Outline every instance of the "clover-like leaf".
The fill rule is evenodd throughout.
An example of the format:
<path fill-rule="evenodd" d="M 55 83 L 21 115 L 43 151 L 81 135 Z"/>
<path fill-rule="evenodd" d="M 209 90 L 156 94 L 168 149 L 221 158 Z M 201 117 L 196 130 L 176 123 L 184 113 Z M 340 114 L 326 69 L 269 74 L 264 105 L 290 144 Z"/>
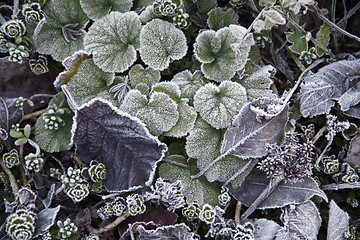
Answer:
<path fill-rule="evenodd" d="M 182 155 L 174 155 L 167 157 L 167 159 L 186 166 L 188 166 L 191 168 L 187 168 L 169 163 L 162 163 L 159 169 L 159 173 L 162 178 L 175 182 L 175 181 L 180 180 L 182 185 L 182 192 L 186 198 L 187 205 L 197 201 L 201 205 L 208 203 L 214 205 L 218 203 L 218 197 L 220 193 L 220 187 L 218 183 L 210 183 L 203 177 L 196 179 L 191 179 L 191 175 L 193 175 L 197 172 L 195 171 L 196 167 L 194 162 L 192 159 L 189 163 Z M 194 170 L 190 169 L 194 167 Z"/>
<path fill-rule="evenodd" d="M 106 72 L 125 72 L 137 59 L 137 50 L 139 47 L 139 38 L 141 27 L 141 22 L 138 15 L 134 12 L 128 12 L 124 13 L 116 12 L 111 12 L 111 13 L 99 19 L 90 27 L 88 32 L 85 37 L 84 41 L 85 49 L 93 54 L 94 63 Z"/>
<path fill-rule="evenodd" d="M 85 33 L 83 29 L 89 20 L 87 16 L 83 11 L 80 5 L 79 1 L 67 0 L 53 0 L 55 1 L 50 1 L 44 6 L 43 10 L 46 15 L 46 22 L 43 26 L 37 37 L 37 51 L 42 54 L 50 54 L 56 60 L 61 61 L 75 52 L 83 48 L 83 40 Z"/>
<path fill-rule="evenodd" d="M 187 51 L 186 38 L 184 33 L 173 25 L 173 24 L 163 20 L 158 19 L 154 19 L 145 25 L 142 29 L 140 35 L 140 55 L 142 60 L 153 69 L 161 71 L 169 67 L 170 63 L 175 60 L 178 60 L 184 57 Z"/>
<path fill-rule="evenodd" d="M 139 118 L 142 122 L 146 124 L 150 132 L 155 135 L 159 135 L 170 130 L 177 123 L 179 116 L 178 108 L 177 103 L 166 94 L 162 92 L 155 92 L 151 95 L 149 101 L 146 96 L 142 94 L 137 90 L 131 90 L 126 96 L 120 108 L 121 110 Z"/>
<path fill-rule="evenodd" d="M 67 103 L 65 95 L 61 92 L 56 95 L 53 98 L 49 103 L 48 111 L 42 114 L 37 120 L 35 126 L 35 137 L 36 141 L 40 148 L 48 152 L 58 152 L 67 150 L 71 148 L 72 144 L 71 139 L 72 135 L 71 131 L 73 123 L 73 113 L 70 109 Z M 51 125 L 54 126 L 57 124 L 57 129 L 53 127 L 50 128 L 50 122 L 55 122 Z M 47 118 L 47 113 L 49 115 Z"/>
<path fill-rule="evenodd" d="M 76 153 L 85 163 L 90 164 L 90 161 L 94 160 L 105 165 L 107 172 L 106 178 L 103 182 L 105 187 L 109 191 L 123 192 L 142 187 L 151 183 L 155 172 L 156 165 L 161 159 L 167 149 L 165 145 L 152 136 L 141 121 L 124 113 L 113 107 L 110 103 L 100 99 L 95 99 L 80 107 L 75 116 L 76 124 L 73 129 L 74 134 L 73 139 L 76 149 Z"/>
<path fill-rule="evenodd" d="M 129 76 L 131 85 L 134 88 L 140 84 L 141 84 L 145 85 L 149 90 L 156 83 L 160 81 L 161 77 L 160 71 L 152 69 L 153 68 L 148 67 L 145 69 L 139 64 L 137 64 L 133 66 L 129 72 Z"/>
<path fill-rule="evenodd" d="M 199 112 L 200 116 L 213 127 L 217 129 L 225 128 L 229 126 L 241 108 L 247 100 L 245 88 L 236 82 L 224 81 L 218 87 L 211 83 L 207 84 L 199 89 L 194 97 L 194 106 L 196 111 Z"/>
<path fill-rule="evenodd" d="M 330 205 L 329 214 L 329 218 L 327 234 L 327 240 L 339 240 L 344 239 L 344 234 L 348 231 L 349 227 L 349 214 L 341 209 L 336 203 L 334 200 L 331 200 Z"/>
<path fill-rule="evenodd" d="M 104 16 L 110 12 L 111 11 L 113 11 L 126 12 L 130 10 L 132 6 L 132 0 L 121 0 L 123 1 L 109 0 L 105 1 L 99 0 L 80 0 L 80 5 L 81 3 L 82 8 L 87 15 L 87 16 L 93 20 L 95 20 Z"/>
<path fill-rule="evenodd" d="M 224 27 L 228 27 L 231 24 L 238 24 L 238 22 L 239 18 L 237 13 L 231 8 L 224 10 L 223 9 L 218 7 L 211 10 L 208 14 L 209 16 L 207 20 L 207 25 L 208 23 L 209 28 L 216 31 Z"/>

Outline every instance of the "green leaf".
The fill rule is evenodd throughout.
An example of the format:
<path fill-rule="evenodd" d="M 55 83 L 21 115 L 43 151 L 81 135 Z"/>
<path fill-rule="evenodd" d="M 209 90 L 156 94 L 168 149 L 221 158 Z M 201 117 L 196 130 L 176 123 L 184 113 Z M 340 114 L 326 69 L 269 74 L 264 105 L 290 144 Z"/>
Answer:
<path fill-rule="evenodd" d="M 135 9 L 145 7 L 153 4 L 154 0 L 134 0 L 133 7 Z"/>
<path fill-rule="evenodd" d="M 225 128 L 229 126 L 241 108 L 247 100 L 245 88 L 238 83 L 228 81 L 224 81 L 218 87 L 211 83 L 207 84 L 199 89 L 196 93 L 194 100 L 194 105 L 195 109 L 200 115 L 203 119 L 213 127 L 217 129 Z"/>
<path fill-rule="evenodd" d="M 196 179 L 191 179 L 191 176 L 197 173 L 196 171 L 169 163 L 161 163 L 159 170 L 160 177 L 174 182 L 181 179 L 182 187 L 182 191 L 186 199 L 187 204 L 193 203 L 193 201 L 197 201 L 201 205 L 208 203 L 214 205 L 218 204 L 218 197 L 220 194 L 220 187 L 218 183 L 210 183 L 203 177 Z M 166 158 L 175 162 L 193 167 L 192 160 L 189 164 L 183 156 L 174 155 Z"/>
<path fill-rule="evenodd" d="M 264 11 L 263 14 L 267 20 L 274 24 L 282 25 L 286 24 L 286 19 L 277 11 L 273 9 L 269 9 L 271 10 Z"/>
<path fill-rule="evenodd" d="M 186 37 L 182 31 L 178 29 L 172 24 L 166 21 L 158 19 L 154 19 L 143 27 L 140 34 L 140 55 L 142 60 L 153 69 L 161 71 L 169 67 L 170 63 L 175 60 L 178 60 L 184 57 L 187 51 Z"/>
<path fill-rule="evenodd" d="M 17 146 L 24 145 L 26 142 L 27 144 L 27 139 L 25 138 L 21 138 L 19 139 L 18 139 L 13 143 Z"/>
<path fill-rule="evenodd" d="M 174 101 L 178 102 L 180 98 L 181 93 L 180 89 L 177 84 L 170 82 L 161 82 L 156 84 L 155 84 L 152 89 L 152 92 L 163 92 L 170 96 Z"/>
<path fill-rule="evenodd" d="M 71 78 L 68 84 L 62 86 L 63 89 L 71 94 L 73 100 L 78 107 L 96 97 L 100 98 L 117 103 L 114 99 L 112 94 L 109 93 L 110 86 L 106 83 L 113 81 L 114 77 L 114 73 L 108 73 L 104 72 L 99 68 L 95 65 L 92 59 L 87 59 L 81 63 L 78 69 L 76 74 Z"/>
<path fill-rule="evenodd" d="M 31 137 L 30 136 L 31 131 L 31 127 L 28 123 L 24 128 L 24 136 L 27 138 Z"/>
<path fill-rule="evenodd" d="M 52 0 L 47 3 L 43 9 L 46 15 L 46 22 L 39 33 L 37 39 L 37 51 L 42 54 L 49 54 L 56 60 L 61 61 L 75 52 L 83 48 L 83 40 L 85 33 L 83 30 L 89 20 L 87 16 L 83 11 L 78 0 Z M 62 32 L 66 30 L 76 32 L 70 35 L 69 34 L 65 35 Z"/>
<path fill-rule="evenodd" d="M 317 33 L 316 36 L 316 40 L 320 42 L 324 47 L 327 47 L 329 43 L 330 39 L 330 27 L 328 24 L 324 23 L 323 24 L 320 29 Z M 316 52 L 319 57 L 321 57 L 325 52 L 323 49 L 317 46 L 316 47 Z"/>
<path fill-rule="evenodd" d="M 14 138 L 21 138 L 23 135 L 24 134 L 20 131 L 16 131 L 10 130 L 10 136 Z"/>
<path fill-rule="evenodd" d="M 150 90 L 152 86 L 156 83 L 160 81 L 161 77 L 160 71 L 152 69 L 153 68 L 148 67 L 145 69 L 139 64 L 137 64 L 133 66 L 129 72 L 129 76 L 131 85 L 134 88 L 140 84 L 145 84 L 148 89 Z"/>
<path fill-rule="evenodd" d="M 61 118 L 65 124 L 64 126 L 60 126 L 57 130 L 45 128 L 45 121 L 41 115 L 37 120 L 35 126 L 35 138 L 36 142 L 40 147 L 42 149 L 48 152 L 58 152 L 68 150 L 72 147 L 71 137 L 72 135 L 71 131 L 73 123 L 73 112 L 69 109 L 69 111 L 62 114 Z M 49 107 L 54 105 L 58 107 L 65 108 L 69 108 L 68 104 L 67 104 L 65 96 L 62 92 L 60 92 L 54 96 L 52 100 L 49 103 Z"/>
<path fill-rule="evenodd" d="M 97 20 L 89 29 L 89 30 L 85 37 L 84 41 L 85 49 L 93 54 L 94 63 L 106 72 L 125 72 L 137 59 L 137 50 L 139 47 L 139 38 L 141 27 L 141 22 L 138 15 L 134 12 L 128 12 L 124 13 L 116 12 L 111 12 L 111 13 L 102 18 Z"/>
<path fill-rule="evenodd" d="M 113 11 L 126 12 L 130 10 L 132 6 L 132 0 L 123 0 L 119 1 L 115 0 L 105 0 L 107 1 L 99 0 L 80 0 L 80 5 L 81 3 L 82 8 L 87 15 L 87 16 L 93 20 L 95 20 L 104 16 L 110 12 L 111 11 Z"/>
<path fill-rule="evenodd" d="M 223 9 L 218 7 L 211 10 L 208 14 L 209 16 L 207 20 L 207 25 L 208 23 L 209 28 L 216 31 L 224 27 L 227 27 L 232 24 L 238 24 L 238 22 L 239 18 L 237 13 L 231 8 L 224 10 Z"/>
<path fill-rule="evenodd" d="M 120 105 L 120 110 L 128 113 L 133 116 L 138 117 L 142 122 L 146 124 L 150 132 L 154 135 L 159 135 L 170 130 L 177 122 L 179 118 L 179 113 L 177 109 L 177 105 L 175 101 L 171 99 L 168 95 L 162 92 L 156 92 L 152 93 L 149 100 L 148 100 L 146 96 L 142 94 L 137 90 L 131 90 L 126 96 L 121 106 Z"/>
<path fill-rule="evenodd" d="M 285 33 L 287 40 L 288 41 L 292 44 L 291 45 L 289 48 L 294 52 L 300 55 L 302 51 L 308 51 L 308 42 L 307 42 L 305 34 L 300 30 L 289 23 L 288 26 L 294 31 L 290 32 L 285 32 Z"/>

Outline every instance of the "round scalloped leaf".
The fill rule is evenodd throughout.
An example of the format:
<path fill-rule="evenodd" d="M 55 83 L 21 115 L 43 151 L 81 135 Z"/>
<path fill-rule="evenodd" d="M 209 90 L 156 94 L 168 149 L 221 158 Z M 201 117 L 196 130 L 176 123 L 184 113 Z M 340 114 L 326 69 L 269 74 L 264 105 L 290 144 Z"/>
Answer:
<path fill-rule="evenodd" d="M 111 11 L 113 11 L 126 12 L 130 10 L 132 6 L 132 0 L 120 0 L 122 1 L 114 0 L 105 0 L 107 1 L 99 0 L 80 0 L 80 3 L 84 11 L 88 16 L 90 19 L 95 20 L 104 16 L 107 14 Z"/>
<path fill-rule="evenodd" d="M 84 41 L 85 49 L 93 54 L 94 63 L 106 72 L 125 72 L 137 59 L 137 50 L 139 46 L 139 38 L 141 27 L 141 23 L 138 15 L 134 12 L 128 12 L 124 13 L 116 12 L 112 12 L 101 19 L 99 19 L 90 27 L 88 32 L 85 37 Z"/>
<path fill-rule="evenodd" d="M 71 131 L 73 123 L 73 112 L 69 109 L 70 110 L 61 115 L 61 119 L 65 122 L 64 126 L 60 126 L 57 130 L 45 128 L 45 121 L 42 116 L 37 119 L 35 126 L 35 138 L 36 142 L 40 147 L 42 149 L 48 152 L 58 152 L 68 150 L 71 148 L 72 144 L 71 139 L 72 135 Z M 65 108 L 70 108 L 67 104 L 65 95 L 61 92 L 54 96 L 52 100 L 49 103 L 49 107 L 54 105 L 58 107 Z M 62 104 L 62 106 L 59 105 Z"/>
<path fill-rule="evenodd" d="M 181 93 L 180 89 L 177 84 L 176 84 L 172 82 L 162 82 L 155 84 L 152 89 L 152 92 L 163 92 L 170 96 L 174 101 L 178 101 L 180 98 Z"/>
<path fill-rule="evenodd" d="M 173 24 L 163 20 L 158 19 L 154 19 L 143 27 L 140 34 L 140 55 L 142 60 L 153 69 L 161 71 L 169 67 L 169 64 L 174 60 L 178 60 L 182 58 L 186 55 L 187 49 L 186 38 L 183 32 L 174 26 Z"/>
<path fill-rule="evenodd" d="M 170 130 L 171 128 L 175 126 L 179 118 L 179 113 L 177 109 L 178 107 L 175 101 L 171 99 L 168 95 L 162 92 L 155 92 L 151 95 L 149 101 L 146 96 L 142 94 L 137 89 L 129 91 L 119 109 L 128 113 L 133 116 L 137 117 L 144 123 L 145 123 L 150 132 L 155 135 L 159 135 Z"/>
<path fill-rule="evenodd" d="M 46 15 L 46 21 L 38 35 L 36 49 L 40 54 L 49 54 L 56 60 L 61 61 L 75 52 L 83 48 L 83 41 L 85 33 L 82 29 L 85 27 L 89 20 L 87 16 L 83 11 L 80 5 L 79 1 L 67 0 L 52 0 L 47 3 L 43 9 Z"/>
<path fill-rule="evenodd" d="M 139 64 L 137 64 L 133 66 L 129 72 L 129 76 L 131 85 L 134 89 L 135 88 L 140 84 L 145 84 L 148 88 L 149 89 L 156 83 L 160 81 L 161 77 L 160 71 L 152 69 L 153 68 L 148 67 L 145 69 Z"/>
<path fill-rule="evenodd" d="M 224 10 L 223 9 L 218 7 L 211 10 L 208 14 L 209 16 L 207 20 L 207 25 L 208 23 L 209 28 L 216 31 L 231 24 L 238 24 L 238 22 L 239 18 L 237 13 L 231 8 Z"/>
<path fill-rule="evenodd" d="M 229 126 L 241 108 L 247 100 L 246 93 L 246 89 L 242 86 L 235 82 L 225 81 L 220 84 L 219 87 L 211 83 L 207 84 L 199 89 L 196 94 L 194 98 L 194 106 L 196 111 L 199 112 L 200 116 L 213 127 L 217 129 L 225 128 Z"/>

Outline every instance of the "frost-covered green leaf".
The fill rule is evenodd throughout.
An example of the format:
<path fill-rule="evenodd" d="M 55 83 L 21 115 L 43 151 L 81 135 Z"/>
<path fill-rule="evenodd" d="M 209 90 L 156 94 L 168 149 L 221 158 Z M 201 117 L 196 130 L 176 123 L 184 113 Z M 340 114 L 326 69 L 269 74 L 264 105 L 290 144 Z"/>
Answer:
<path fill-rule="evenodd" d="M 48 111 L 38 118 L 35 125 L 35 139 L 40 148 L 48 152 L 55 152 L 64 151 L 70 149 L 72 145 L 71 138 L 71 131 L 73 123 L 73 113 L 70 109 L 67 103 L 65 95 L 61 92 L 54 96 L 53 98 L 49 103 Z M 57 130 L 44 127 L 48 124 L 47 123 L 44 117 L 54 105 L 56 108 L 65 109 L 69 110 L 59 115 L 63 124 L 58 123 L 59 125 Z"/>
<path fill-rule="evenodd" d="M 218 7 L 211 10 L 208 14 L 209 16 L 207 20 L 207 25 L 208 23 L 209 28 L 216 31 L 224 27 L 228 27 L 231 24 L 238 24 L 238 22 L 239 18 L 237 13 L 231 8 L 224 10 L 223 9 Z"/>
<path fill-rule="evenodd" d="M 119 110 L 121 110 L 139 118 L 143 123 L 145 123 L 150 132 L 155 135 L 159 135 L 170 130 L 177 122 L 179 118 L 179 113 L 177 109 L 178 108 L 177 103 L 173 100 L 166 94 L 162 92 L 155 92 L 151 94 L 150 99 L 146 96 L 142 94 L 137 90 L 131 90 L 126 96 Z"/>
<path fill-rule="evenodd" d="M 140 55 L 142 60 L 153 69 L 161 71 L 169 67 L 169 65 L 172 61 L 180 59 L 184 57 L 187 51 L 186 38 L 183 32 L 175 27 L 173 24 L 163 20 L 158 19 L 154 19 L 143 27 L 140 34 Z"/>
<path fill-rule="evenodd" d="M 330 27 L 328 24 L 324 23 L 323 24 L 319 30 L 316 35 L 316 40 L 320 42 L 324 47 L 327 47 L 330 41 Z M 316 54 L 320 57 L 326 52 L 321 48 L 317 46 L 316 47 Z"/>
<path fill-rule="evenodd" d="M 308 49 L 308 43 L 306 39 L 306 35 L 297 28 L 290 24 L 287 24 L 291 27 L 292 31 L 293 32 L 285 32 L 285 33 L 287 40 L 288 41 L 292 44 L 291 45 L 289 48 L 294 52 L 300 55 L 302 53 L 300 52 L 307 51 Z"/>
<path fill-rule="evenodd" d="M 263 14 L 267 20 L 274 24 L 283 25 L 286 23 L 286 19 L 277 11 L 273 9 L 271 9 L 263 12 Z"/>
<path fill-rule="evenodd" d="M 229 126 L 241 108 L 247 100 L 245 88 L 236 82 L 224 81 L 219 86 L 209 83 L 199 89 L 194 97 L 194 106 L 196 111 L 199 112 L 200 116 L 213 127 L 217 129 L 225 128 Z"/>
<path fill-rule="evenodd" d="M 231 25 L 230 27 L 225 27 L 217 31 L 209 30 L 201 32 L 197 37 L 194 46 L 194 53 L 197 60 L 201 62 L 201 69 L 206 78 L 221 82 L 221 81 L 230 80 L 235 75 L 236 71 L 241 70 L 245 66 L 252 42 L 247 42 L 248 37 L 242 40 L 245 33 L 246 29 L 240 26 Z M 252 36 L 250 36 L 251 40 Z"/>
<path fill-rule="evenodd" d="M 114 77 L 114 73 L 107 73 L 103 71 L 98 67 L 94 63 L 92 59 L 87 59 L 81 63 L 78 69 L 76 74 L 69 80 L 68 84 L 62 86 L 63 89 L 71 94 L 71 98 L 70 101 L 74 101 L 77 106 L 79 106 L 87 102 L 96 97 L 104 99 L 116 103 L 112 95 L 109 91 L 110 89 L 109 82 L 113 81 Z"/>
<path fill-rule="evenodd" d="M 133 9 L 146 7 L 153 4 L 154 0 L 133 0 L 133 8 L 135 8 Z"/>
<path fill-rule="evenodd" d="M 114 11 L 125 12 L 129 11 L 132 6 L 132 0 L 120 0 L 122 1 L 114 0 L 105 0 L 107 1 L 99 0 L 80 0 L 80 3 L 82 8 L 87 15 L 87 16 L 93 20 L 95 20 L 104 16 L 110 12 L 110 11 Z"/>
<path fill-rule="evenodd" d="M 83 11 L 78 0 L 51 0 L 42 8 L 46 15 L 46 22 L 37 36 L 37 51 L 42 54 L 49 54 L 56 60 L 61 61 L 75 52 L 83 48 L 83 39 L 86 32 L 82 30 L 89 20 L 87 16 Z"/>
<path fill-rule="evenodd" d="M 174 101 L 178 101 L 180 98 L 181 93 L 180 89 L 177 84 L 176 84 L 172 82 L 167 82 L 163 81 L 165 82 L 160 82 L 155 84 L 152 88 L 152 92 L 163 92 L 170 96 Z"/>
<path fill-rule="evenodd" d="M 129 76 L 131 85 L 134 89 L 135 88 L 140 84 L 144 85 L 150 90 L 152 86 L 156 83 L 160 81 L 161 77 L 160 71 L 152 69 L 153 68 L 148 67 L 145 69 L 139 64 L 137 64 L 133 66 L 129 72 Z"/>
<path fill-rule="evenodd" d="M 93 54 L 95 64 L 103 70 L 107 72 L 125 72 L 137 59 L 137 50 L 139 47 L 139 38 L 141 27 L 141 22 L 138 15 L 134 12 L 128 12 L 124 13 L 116 12 L 111 12 L 111 13 L 102 18 L 99 19 L 90 27 L 88 32 L 85 37 L 84 41 L 85 49 Z"/>
<path fill-rule="evenodd" d="M 157 16 L 154 12 L 154 10 L 152 3 L 151 5 L 147 6 L 140 14 L 139 16 L 142 23 L 145 24 L 156 18 L 158 18 L 158 14 Z"/>
<path fill-rule="evenodd" d="M 168 163 L 164 163 L 160 165 L 159 172 L 161 178 L 173 181 L 181 180 L 182 186 L 182 192 L 186 198 L 186 202 L 189 204 L 196 200 L 201 206 L 206 203 L 214 205 L 218 204 L 218 197 L 220 194 L 220 187 L 218 183 L 210 183 L 203 177 L 196 179 L 191 179 L 192 175 L 196 174 L 196 171 L 186 168 Z M 190 166 L 194 168 L 196 167 L 193 160 L 188 161 L 182 156 L 178 155 L 174 155 L 167 157 L 167 159 L 183 164 Z"/>

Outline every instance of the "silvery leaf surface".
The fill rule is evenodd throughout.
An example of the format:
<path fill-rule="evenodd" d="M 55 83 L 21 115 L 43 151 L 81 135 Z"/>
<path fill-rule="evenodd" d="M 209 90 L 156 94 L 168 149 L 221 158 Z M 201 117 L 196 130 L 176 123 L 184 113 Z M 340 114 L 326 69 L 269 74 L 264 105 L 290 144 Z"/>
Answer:
<path fill-rule="evenodd" d="M 138 232 L 140 240 L 159 239 L 186 239 L 186 235 L 190 233 L 191 229 L 183 223 L 180 224 L 170 225 L 158 227 L 157 228 L 153 230 L 149 230 L 145 229 L 142 225 L 138 226 L 136 230 Z"/>
<path fill-rule="evenodd" d="M 327 240 L 340 240 L 344 239 L 344 234 L 348 231 L 349 227 L 349 214 L 341 209 L 336 203 L 333 199 L 330 202 L 329 219 L 327 231 Z"/>
<path fill-rule="evenodd" d="M 275 222 L 274 221 L 263 218 L 259 219 L 251 219 L 251 222 L 254 226 L 254 238 L 258 240 L 274 240 L 275 237 L 277 232 L 280 228 L 280 226 Z"/>
<path fill-rule="evenodd" d="M 35 238 L 38 236 L 43 234 L 50 229 L 50 228 L 55 222 L 56 217 L 58 212 L 60 209 L 60 205 L 56 206 L 58 207 L 52 208 L 46 208 L 40 211 L 37 215 L 36 225 L 35 228 L 35 232 L 33 237 Z"/>
<path fill-rule="evenodd" d="M 119 1 L 115 0 L 105 0 L 107 1 L 99 0 L 80 0 L 80 3 L 82 8 L 87 15 L 87 16 L 93 20 L 95 20 L 104 16 L 107 14 L 111 11 L 113 11 L 126 12 L 130 10 L 132 6 L 132 0 L 123 0 Z"/>
<path fill-rule="evenodd" d="M 133 66 L 129 72 L 129 77 L 131 85 L 134 89 L 138 84 L 143 84 L 147 86 L 148 89 L 152 89 L 150 88 L 156 83 L 160 81 L 161 77 L 160 71 L 152 69 L 153 68 L 148 67 L 144 69 L 144 67 L 139 64 L 137 64 Z"/>
<path fill-rule="evenodd" d="M 239 17 L 237 13 L 231 8 L 224 10 L 222 8 L 218 7 L 213 9 L 208 13 L 207 25 L 208 23 L 209 28 L 216 31 L 224 27 L 228 27 L 231 24 L 238 24 Z"/>

